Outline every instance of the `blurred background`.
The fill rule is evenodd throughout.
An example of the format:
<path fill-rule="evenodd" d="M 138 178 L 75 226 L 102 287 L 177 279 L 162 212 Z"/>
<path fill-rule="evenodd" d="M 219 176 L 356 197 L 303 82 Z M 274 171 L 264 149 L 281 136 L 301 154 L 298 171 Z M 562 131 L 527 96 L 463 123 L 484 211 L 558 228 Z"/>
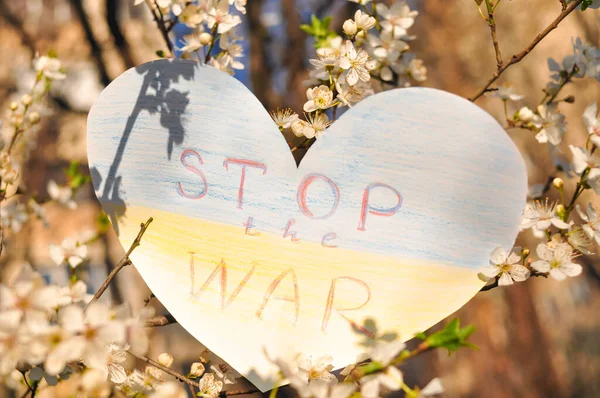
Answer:
<path fill-rule="evenodd" d="M 587 256 L 579 261 L 585 265 L 584 275 L 561 282 L 537 278 L 506 288 L 480 293 L 457 313 L 464 324 L 473 323 L 478 328 L 472 340 L 480 350 L 461 350 L 450 358 L 441 350 L 415 358 L 403 368 L 408 385 L 424 385 L 434 376 L 442 377 L 447 397 L 600 397 L 600 265 L 596 256 Z M 65 183 L 64 169 L 75 160 L 86 170 L 86 114 L 103 87 L 129 68 L 157 58 L 155 52 L 166 47 L 144 3 L 136 7 L 131 0 L 0 0 L 0 107 L 3 120 L 7 120 L 9 104 L 31 88 L 34 78 L 30 63 L 35 53 L 44 54 L 52 50 L 62 59 L 68 78 L 55 84 L 48 107 L 54 115 L 43 119 L 23 179 L 29 191 L 44 200 L 48 180 Z M 343 0 L 249 0 L 239 33 L 245 37 L 245 69 L 235 75 L 255 93 L 268 110 L 288 106 L 301 113 L 310 58 L 315 56 L 312 42 L 298 27 L 300 23 L 309 23 L 311 15 L 333 16 L 332 26 L 341 28 L 343 21 L 353 15 L 357 4 Z M 495 71 L 495 59 L 488 28 L 473 0 L 408 1 L 420 14 L 411 32 L 418 37 L 410 46 L 428 68 L 428 80 L 423 84 L 464 96 L 473 95 Z M 46 212 L 51 228 L 45 228 L 41 221 L 32 221 L 8 241 L 0 263 L 2 281 L 11 280 L 27 262 L 55 283 L 66 283 L 68 276 L 52 265 L 47 245 L 60 243 L 64 238 L 96 229 L 101 209 L 90 184 L 77 193 L 77 210 L 50 204 Z M 526 105 L 533 109 L 543 96 L 542 89 L 548 80 L 547 57 L 559 60 L 572 52 L 571 40 L 577 37 L 594 46 L 600 46 L 600 11 L 574 12 L 527 57 L 504 74 L 499 83 L 510 82 L 525 98 L 510 107 L 511 113 Z M 505 58 L 521 50 L 560 13 L 559 0 L 514 0 L 504 2 L 495 13 L 499 40 Z M 152 330 L 151 359 L 166 351 L 176 357 L 174 368 L 184 373 L 206 349 L 176 324 Z M 568 144 L 583 145 L 587 136 L 580 114 L 591 101 L 600 101 L 600 84 L 588 78 L 569 85 L 562 94 L 576 96 L 575 104 L 561 103 L 561 110 L 567 117 L 569 129 L 561 148 L 569 157 Z M 529 169 L 530 184 L 544 183 L 555 171 L 546 147 L 539 145 L 530 131 L 511 129 L 508 133 L 518 145 Z M 111 229 L 90 247 L 90 261 L 86 269 L 93 291 L 125 253 Z M 151 294 L 133 266 L 121 271 L 107 296 L 116 303 L 127 302 L 136 310 Z M 500 120 L 504 119 L 501 100 L 484 96 L 476 103 Z M 575 179 L 565 179 L 567 193 L 574 191 Z M 527 245 L 530 235 L 522 234 L 519 244 Z M 185 27 L 174 29 L 176 37 L 185 34 Z M 599 200 L 588 193 L 581 201 Z M 164 312 L 156 298 L 150 303 Z M 10 133 L 5 122 L 4 136 Z"/>

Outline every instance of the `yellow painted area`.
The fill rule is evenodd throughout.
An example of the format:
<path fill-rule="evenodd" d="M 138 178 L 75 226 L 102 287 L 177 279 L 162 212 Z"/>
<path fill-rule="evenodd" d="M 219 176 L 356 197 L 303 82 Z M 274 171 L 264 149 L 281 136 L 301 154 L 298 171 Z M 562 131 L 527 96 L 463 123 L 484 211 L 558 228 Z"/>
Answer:
<path fill-rule="evenodd" d="M 361 309 L 343 312 L 346 317 L 360 323 L 367 317 L 375 318 L 381 331 L 396 331 L 406 340 L 416 332 L 426 329 L 464 305 L 483 286 L 475 271 L 455 266 L 408 260 L 373 253 L 335 248 L 325 248 L 319 244 L 302 241 L 297 244 L 279 235 L 261 232 L 256 235 L 246 235 L 244 228 L 141 207 L 128 207 L 125 215 L 120 221 L 120 240 L 126 249 L 138 233 L 140 224 L 152 216 L 154 220 L 142 239 L 142 245 L 133 252 L 132 260 L 156 296 L 190 333 L 242 373 L 248 375 L 254 366 L 257 373 L 250 380 L 262 390 L 270 388 L 270 368 L 263 354 L 263 347 L 276 356 L 298 352 L 319 355 L 332 354 L 336 366 L 341 367 L 353 361 L 362 350 L 354 344 L 362 337 L 352 332 L 348 322 L 335 309 L 354 308 L 365 302 L 369 294 L 359 280 L 370 287 L 370 300 Z M 227 266 L 226 301 L 253 266 L 255 271 L 226 309 L 221 309 L 220 273 L 194 301 L 193 297 L 221 261 Z M 298 302 L 279 299 L 295 295 L 293 279 L 290 272 L 284 277 L 266 302 L 260 320 L 257 316 L 269 287 L 280 274 L 292 268 L 297 278 Z M 322 328 L 332 281 L 339 277 L 335 286 L 331 316 L 326 331 Z M 190 268 L 193 251 L 194 275 L 193 287 Z M 299 309 L 298 321 L 294 324 L 296 304 Z"/>

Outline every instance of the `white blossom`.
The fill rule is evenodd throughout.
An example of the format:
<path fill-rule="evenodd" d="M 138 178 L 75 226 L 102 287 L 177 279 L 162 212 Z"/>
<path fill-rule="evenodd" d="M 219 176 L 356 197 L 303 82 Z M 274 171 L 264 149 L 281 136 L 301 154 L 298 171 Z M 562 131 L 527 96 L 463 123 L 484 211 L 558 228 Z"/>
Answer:
<path fill-rule="evenodd" d="M 25 205 L 13 200 L 5 204 L 0 207 L 0 223 L 3 228 L 9 228 L 16 233 L 20 231 L 23 225 L 28 219 L 28 215 Z"/>
<path fill-rule="evenodd" d="M 83 303 L 87 304 L 91 299 L 93 295 L 87 293 L 87 286 L 82 280 L 78 280 L 68 286 L 62 287 L 60 288 L 60 292 L 59 305 L 62 307 L 66 306 L 70 304 Z"/>
<path fill-rule="evenodd" d="M 215 2 L 212 8 L 209 9 L 206 21 L 209 27 L 212 28 L 217 24 L 218 24 L 217 32 L 221 34 L 225 33 L 229 31 L 234 27 L 241 23 L 241 18 L 237 15 L 233 15 L 229 13 L 229 0 L 219 0 Z"/>
<path fill-rule="evenodd" d="M 524 96 L 516 93 L 513 86 L 506 84 L 505 85 L 499 86 L 496 90 L 492 91 L 486 92 L 486 95 L 491 96 L 498 97 L 504 101 L 510 100 L 512 101 L 516 101 L 520 100 L 524 98 Z"/>
<path fill-rule="evenodd" d="M 319 380 L 314 380 L 309 383 L 306 389 L 302 394 L 308 396 L 316 398 L 347 398 L 356 391 L 357 387 L 354 383 L 343 383 L 333 384 L 323 380 L 317 379 Z"/>
<path fill-rule="evenodd" d="M 110 310 L 106 304 L 99 302 L 89 304 L 84 315 L 82 308 L 72 305 L 62 308 L 59 314 L 59 321 L 62 327 L 77 336 L 72 337 L 69 342 L 73 347 L 73 352 L 80 350 L 83 361 L 89 367 L 103 369 L 106 365 L 106 345 L 112 343 L 117 344 L 121 344 L 125 343 L 125 326 L 123 321 L 115 319 L 114 313 Z"/>
<path fill-rule="evenodd" d="M 187 26 L 191 28 L 196 28 L 200 25 L 205 21 L 207 16 L 205 12 L 202 8 L 195 4 L 190 2 L 183 8 L 178 16 L 179 21 L 183 23 Z"/>
<path fill-rule="evenodd" d="M 199 385 L 199 391 L 197 394 L 198 396 L 206 398 L 217 398 L 223 387 L 223 382 L 216 380 L 213 373 L 205 373 L 200 380 Z"/>
<path fill-rule="evenodd" d="M 183 46 L 179 48 L 180 51 L 184 53 L 194 53 L 198 51 L 202 46 L 203 48 L 203 44 L 201 44 L 200 38 L 198 34 L 191 34 L 183 37 Z"/>
<path fill-rule="evenodd" d="M 585 231 L 581 228 L 574 228 L 568 232 L 567 236 L 567 240 L 570 245 L 576 250 L 584 254 L 589 255 L 594 254 L 592 251 L 595 245 L 594 237 L 590 238 Z"/>
<path fill-rule="evenodd" d="M 583 114 L 583 118 L 587 131 L 590 140 L 596 147 L 600 147 L 600 117 L 598 114 L 598 110 L 597 103 L 593 102 L 586 108 Z"/>
<path fill-rule="evenodd" d="M 582 271 L 582 266 L 573 262 L 573 248 L 567 243 L 557 242 L 553 241 L 547 244 L 541 243 L 538 245 L 536 250 L 537 254 L 540 259 L 532 263 L 531 267 L 541 273 L 549 273 L 555 280 L 563 280 L 567 277 L 573 277 L 579 275 Z"/>
<path fill-rule="evenodd" d="M 77 207 L 76 203 L 73 199 L 73 190 L 68 186 L 59 186 L 54 180 L 50 180 L 47 185 L 47 190 L 50 197 L 54 200 L 66 206 L 71 209 L 75 209 Z"/>
<path fill-rule="evenodd" d="M 586 212 L 582 211 L 582 210 L 579 204 L 576 205 L 576 210 L 581 218 L 585 223 L 581 226 L 586 235 L 591 239 L 595 240 L 596 243 L 600 245 L 600 219 L 595 209 L 590 202 L 587 207 Z"/>
<path fill-rule="evenodd" d="M 134 396 L 137 394 L 147 394 L 153 391 L 160 383 L 160 374 L 156 372 L 156 368 L 150 366 L 146 366 L 144 373 L 136 369 L 128 375 L 127 379 L 120 388 L 129 395 Z"/>
<path fill-rule="evenodd" d="M 480 271 L 486 278 L 494 278 L 499 277 L 498 282 L 499 286 L 511 285 L 514 282 L 520 282 L 529 278 L 531 272 L 526 267 L 520 264 L 521 256 L 517 254 L 515 249 L 509 252 L 499 247 L 492 252 L 490 259 L 490 265 L 481 268 Z"/>
<path fill-rule="evenodd" d="M 78 242 L 72 238 L 65 238 L 60 245 L 51 244 L 49 247 L 50 256 L 57 266 L 66 263 L 74 269 L 85 261 L 88 253 L 88 249 L 86 245 Z"/>
<path fill-rule="evenodd" d="M 399 369 L 391 364 L 392 360 L 405 348 L 405 344 L 399 340 L 395 340 L 390 342 L 382 341 L 377 342 L 368 352 L 370 359 L 382 365 L 383 370 L 379 372 L 365 376 L 361 380 L 361 396 L 365 398 L 376 398 L 380 397 L 383 391 L 392 391 L 399 390 L 403 383 L 403 376 Z"/>
<path fill-rule="evenodd" d="M 370 85 L 364 82 L 360 81 L 356 84 L 352 86 L 346 83 L 344 78 L 340 78 L 336 83 L 336 88 L 338 92 L 337 99 L 341 101 L 345 105 L 350 107 L 357 103 L 361 100 L 370 95 L 374 94 L 374 91 Z"/>
<path fill-rule="evenodd" d="M 182 388 L 181 384 L 174 381 L 168 381 L 157 386 L 152 394 L 149 395 L 149 398 L 187 398 L 188 396 L 187 392 Z"/>
<path fill-rule="evenodd" d="M 523 107 L 517 112 L 517 116 L 519 120 L 528 123 L 532 121 L 533 121 L 535 115 L 533 111 L 527 107 Z"/>
<path fill-rule="evenodd" d="M 168 353 L 162 353 L 158 355 L 157 362 L 166 367 L 170 367 L 173 363 L 174 359 L 173 356 Z"/>
<path fill-rule="evenodd" d="M 100 369 L 108 378 L 113 384 L 123 384 L 127 379 L 127 374 L 122 364 L 126 361 L 127 357 L 126 350 L 130 347 L 126 346 L 122 347 L 119 345 L 111 343 L 106 346 L 106 350 L 105 365 Z"/>
<path fill-rule="evenodd" d="M 523 212 L 523 219 L 521 225 L 521 229 L 534 228 L 539 231 L 543 231 L 547 229 L 552 225 L 560 229 L 568 229 L 569 225 L 557 216 L 556 211 L 557 203 L 549 203 L 547 199 L 544 202 L 540 201 L 528 202 Z"/>
<path fill-rule="evenodd" d="M 59 59 L 46 56 L 38 56 L 33 60 L 34 68 L 37 72 L 42 74 L 46 78 L 54 80 L 61 80 L 66 78 L 66 76 L 61 70 L 61 62 Z"/>
<path fill-rule="evenodd" d="M 360 10 L 357 10 L 354 15 L 354 22 L 357 28 L 366 32 L 376 26 L 376 22 L 375 18 L 365 13 Z"/>
<path fill-rule="evenodd" d="M 291 127 L 294 134 L 298 137 L 304 136 L 307 138 L 317 138 L 321 137 L 324 133 L 326 129 L 331 123 L 325 113 L 311 114 L 313 113 L 307 115 L 307 120 L 298 120 L 293 123 Z"/>
<path fill-rule="evenodd" d="M 34 278 L 26 280 L 19 280 L 11 287 L 4 285 L 0 285 L 0 311 L 13 311 L 17 313 L 20 319 L 26 318 L 30 318 L 33 323 L 37 323 L 39 319 L 44 318 L 54 310 L 58 306 L 59 300 L 59 290 L 57 286 L 50 285 L 46 286 L 40 275 L 36 274 Z"/>
<path fill-rule="evenodd" d="M 271 116 L 276 125 L 281 129 L 286 129 L 290 128 L 293 123 L 298 120 L 299 116 L 289 108 L 284 109 L 271 112 Z"/>
<path fill-rule="evenodd" d="M 394 37 L 401 38 L 407 35 L 407 29 L 411 27 L 414 23 L 414 21 L 419 12 L 415 11 L 411 11 L 410 8 L 405 1 L 396 1 L 389 9 L 384 3 L 378 3 L 376 7 L 377 12 L 381 17 L 381 27 L 385 30 L 392 32 Z"/>
<path fill-rule="evenodd" d="M 429 382 L 423 389 L 419 391 L 417 398 L 424 398 L 439 395 L 444 393 L 444 388 L 440 379 L 436 377 Z"/>
<path fill-rule="evenodd" d="M 566 125 L 565 116 L 561 114 L 556 105 L 540 105 L 538 108 L 539 118 L 535 118 L 533 122 L 534 126 L 540 130 L 535 137 L 540 143 L 544 143 L 548 142 L 553 145 L 559 145 L 562 141 L 562 139 L 566 131 Z"/>
<path fill-rule="evenodd" d="M 596 194 L 600 194 L 600 153 L 597 151 L 592 152 L 587 149 L 570 145 L 570 148 L 573 155 L 573 169 L 576 173 L 581 175 L 587 168 L 590 168 L 585 180 L 596 193 Z"/>
<path fill-rule="evenodd" d="M 83 372 L 81 379 L 80 385 L 86 397 L 103 398 L 108 398 L 111 394 L 111 388 L 110 384 L 106 381 L 106 377 L 100 370 L 96 369 L 88 369 Z"/>
<path fill-rule="evenodd" d="M 330 372 L 334 369 L 332 364 L 333 358 L 327 355 L 319 357 L 313 360 L 312 356 L 300 355 L 297 359 L 298 370 L 306 375 L 308 381 L 315 380 L 321 380 L 334 383 L 338 381 L 335 376 Z"/>
<path fill-rule="evenodd" d="M 427 69 L 424 65 L 422 60 L 416 58 L 414 54 L 408 52 L 404 52 L 401 56 L 398 62 L 391 65 L 392 70 L 401 77 L 407 78 L 411 78 L 416 81 L 425 81 L 427 78 Z M 399 83 L 407 88 L 411 84 L 405 79 Z"/>
<path fill-rule="evenodd" d="M 306 95 L 308 100 L 304 105 L 303 108 L 305 112 L 313 112 L 317 110 L 323 110 L 328 108 L 333 105 L 333 93 L 326 85 L 321 85 L 317 87 L 307 89 Z"/>
<path fill-rule="evenodd" d="M 356 49 L 351 41 L 347 41 L 346 44 L 347 52 L 340 57 L 339 64 L 340 68 L 344 69 L 346 74 L 346 82 L 351 86 L 356 84 L 360 80 L 365 82 L 370 80 L 370 76 L 369 71 L 375 67 L 375 63 L 370 58 L 366 51 L 362 49 Z"/>
<path fill-rule="evenodd" d="M 244 64 L 240 62 L 237 58 L 241 58 L 243 55 L 243 49 L 240 43 L 236 43 L 237 37 L 230 32 L 221 36 L 219 43 L 222 52 L 217 56 L 222 59 L 222 61 L 226 67 L 230 67 L 237 70 L 241 70 L 244 69 Z"/>
<path fill-rule="evenodd" d="M 245 7 L 247 3 L 247 0 L 229 0 L 229 4 L 232 5 L 234 5 L 237 10 L 243 14 L 246 14 L 246 10 Z"/>
<path fill-rule="evenodd" d="M 13 184 L 16 180 L 18 176 L 18 171 L 14 166 L 10 156 L 7 152 L 2 152 L 0 155 L 0 181 L 7 184 Z"/>
<path fill-rule="evenodd" d="M 314 72 L 316 77 L 321 80 L 327 80 L 332 72 L 338 67 L 339 59 L 339 55 L 332 50 L 326 50 L 321 52 L 317 55 L 317 59 L 310 59 L 309 62 L 315 67 Z"/>
<path fill-rule="evenodd" d="M 201 377 L 204 373 L 205 369 L 204 365 L 200 362 L 195 362 L 191 364 L 190 373 L 190 377 L 197 378 Z"/>
<path fill-rule="evenodd" d="M 590 77 L 598 79 L 600 82 L 600 50 L 590 45 L 584 44 L 578 36 L 573 42 L 573 62 L 579 69 L 579 76 L 586 75 Z"/>

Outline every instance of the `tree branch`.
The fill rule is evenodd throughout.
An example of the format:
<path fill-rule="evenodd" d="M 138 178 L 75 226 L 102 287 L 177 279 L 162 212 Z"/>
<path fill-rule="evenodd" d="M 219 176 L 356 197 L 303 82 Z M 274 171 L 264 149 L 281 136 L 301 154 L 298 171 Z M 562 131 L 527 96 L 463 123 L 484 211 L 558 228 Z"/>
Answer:
<path fill-rule="evenodd" d="M 91 54 L 94 59 L 99 72 L 102 83 L 106 86 L 112 81 L 108 74 L 106 66 L 102 57 L 102 51 L 100 46 L 94 35 L 93 31 L 86 15 L 83 5 L 82 0 L 70 0 L 71 3 L 81 24 L 88 42 L 91 50 Z"/>
<path fill-rule="evenodd" d="M 145 327 L 158 327 L 165 326 L 176 323 L 178 322 L 175 319 L 171 314 L 167 313 L 167 314 L 157 316 L 150 318 L 145 321 Z"/>
<path fill-rule="evenodd" d="M 575 0 L 569 4 L 568 7 L 560 13 L 558 17 L 549 25 L 521 52 L 513 55 L 510 60 L 497 69 L 497 70 L 483 87 L 474 95 L 468 100 L 475 101 L 485 93 L 489 88 L 501 75 L 504 72 L 511 66 L 519 62 L 533 50 L 552 30 L 556 29 L 560 22 L 579 6 L 583 0 Z"/>
<path fill-rule="evenodd" d="M 268 31 L 261 21 L 261 13 L 263 0 L 254 0 L 247 3 L 247 15 L 248 29 L 251 33 L 249 38 L 250 40 L 250 67 L 252 84 L 253 90 L 256 96 L 267 110 L 274 109 L 274 104 L 279 102 L 274 96 L 272 88 L 272 72 L 266 49 L 271 42 L 271 38 Z"/>
<path fill-rule="evenodd" d="M 187 384 L 194 387 L 199 388 L 199 383 L 190 379 L 179 373 L 169 368 L 164 366 L 157 362 L 145 356 L 139 356 L 135 354 L 134 355 L 131 351 L 127 351 L 130 355 L 140 360 L 149 365 L 153 366 Z"/>
<path fill-rule="evenodd" d="M 156 23 L 161 33 L 171 55 L 173 57 L 173 45 L 169 37 L 169 33 L 165 25 L 164 20 L 162 17 L 162 14 L 156 5 L 156 3 L 151 0 L 145 0 L 145 1 L 151 12 L 154 20 Z"/>
<path fill-rule="evenodd" d="M 36 51 L 35 45 L 35 41 L 27 32 L 24 28 L 22 21 L 13 14 L 11 12 L 4 0 L 0 0 L 0 14 L 6 21 L 10 25 L 17 30 L 20 36 L 23 43 L 34 55 Z"/>
<path fill-rule="evenodd" d="M 187 384 L 191 387 L 199 388 L 200 387 L 199 383 L 175 371 L 170 368 L 166 367 L 155 361 L 145 356 L 139 356 L 129 351 L 126 351 L 132 356 L 140 360 L 149 365 L 153 366 L 170 375 Z M 221 397 L 225 397 L 230 396 L 251 394 L 259 392 L 258 390 L 254 389 L 249 389 L 247 390 L 239 390 L 221 391 L 219 395 Z"/>
<path fill-rule="evenodd" d="M 134 67 L 135 63 L 131 53 L 131 49 L 126 39 L 121 30 L 117 16 L 119 2 L 116 0 L 106 0 L 106 20 L 115 45 L 117 47 L 125 65 L 126 69 Z"/>
<path fill-rule="evenodd" d="M 132 263 L 129 257 L 135 248 L 139 246 L 143 235 L 152 221 L 154 220 L 151 216 L 145 223 L 140 224 L 140 230 L 137 236 L 132 244 L 126 254 L 117 265 L 110 273 L 86 307 L 92 303 L 98 300 L 104 292 L 109 286 L 112 281 L 121 269 Z"/>

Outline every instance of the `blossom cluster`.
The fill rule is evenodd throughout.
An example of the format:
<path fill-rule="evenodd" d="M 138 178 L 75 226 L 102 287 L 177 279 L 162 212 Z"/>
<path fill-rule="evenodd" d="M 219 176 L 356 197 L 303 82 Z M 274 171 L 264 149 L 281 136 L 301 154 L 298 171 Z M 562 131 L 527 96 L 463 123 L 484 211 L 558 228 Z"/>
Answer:
<path fill-rule="evenodd" d="M 160 10 L 160 15 L 168 17 L 172 14 L 176 19 L 174 23 L 178 22 L 187 26 L 190 31 L 184 38 L 183 45 L 179 49 L 182 58 L 194 59 L 207 63 L 220 70 L 233 75 L 234 71 L 244 69 L 244 65 L 239 60 L 243 55 L 243 49 L 239 42 L 241 38 L 236 35 L 235 29 L 242 21 L 239 14 L 246 14 L 246 0 L 201 0 L 193 2 L 182 0 L 160 0 L 155 3 Z M 145 0 L 136 0 L 134 4 L 141 4 Z M 214 47 L 218 44 L 218 49 Z"/>
<path fill-rule="evenodd" d="M 523 100 L 524 96 L 516 93 L 514 87 L 507 84 L 487 93 L 504 101 L 506 121 L 509 128 L 520 128 L 532 131 L 538 143 L 547 145 L 559 173 L 564 173 L 568 178 L 573 171 L 579 177 L 575 191 L 569 201 L 565 196 L 565 185 L 562 178 L 550 178 L 551 183 L 533 185 L 530 191 L 531 200 L 524 209 L 521 230 L 530 230 L 535 238 L 542 240 L 535 249 L 536 259 L 531 256 L 529 249 L 513 248 L 510 252 L 498 247 L 491 255 L 490 265 L 481 268 L 481 275 L 484 279 L 499 285 L 506 285 L 525 280 L 532 276 L 550 276 L 558 281 L 581 274 L 582 266 L 574 261 L 578 256 L 592 254 L 600 240 L 600 225 L 597 212 L 590 202 L 583 209 L 576 201 L 584 191 L 591 190 L 600 195 L 600 120 L 597 103 L 593 102 L 586 107 L 583 116 L 587 139 L 584 147 L 569 145 L 573 161 L 567 162 L 560 148 L 568 128 L 566 118 L 559 109 L 560 104 L 574 103 L 574 96 L 559 98 L 560 91 L 575 79 L 588 77 L 600 81 L 600 50 L 585 44 L 578 38 L 573 41 L 573 53 L 565 57 L 561 63 L 549 58 L 550 81 L 544 89 L 544 97 L 534 111 L 525 105 L 509 117 L 507 102 Z M 541 199 L 553 187 L 560 196 L 560 200 Z M 580 222 L 573 219 L 575 212 L 579 216 Z"/>
<path fill-rule="evenodd" d="M 324 356 L 316 358 L 301 354 L 288 358 L 276 358 L 271 360 L 277 366 L 283 379 L 289 382 L 301 398 L 347 398 L 358 393 L 364 398 L 377 398 L 393 391 L 404 390 L 408 397 L 423 398 L 436 396 L 444 391 L 440 379 L 435 378 L 422 389 L 411 389 L 404 382 L 403 374 L 394 364 L 406 347 L 404 343 L 397 339 L 390 341 L 376 340 L 368 351 L 358 356 L 356 363 L 347 366 L 339 374 L 345 380 L 339 381 L 337 376 L 332 373 L 333 368 L 331 356 Z M 361 367 L 368 360 L 377 365 L 372 371 L 366 372 Z"/>
<path fill-rule="evenodd" d="M 310 60 L 312 67 L 309 73 L 309 79 L 305 82 L 309 87 L 306 92 L 307 100 L 303 107 L 305 114 L 304 119 L 289 109 L 274 111 L 271 116 L 281 130 L 291 130 L 295 136 L 309 140 L 321 137 L 336 117 L 338 108 L 350 107 L 366 97 L 380 91 L 393 88 L 410 86 L 412 81 L 421 82 L 426 80 L 426 69 L 421 61 L 409 52 L 409 42 L 416 37 L 408 35 L 408 29 L 413 25 L 418 12 L 411 9 L 404 0 L 398 0 L 390 7 L 380 3 L 375 4 L 368 1 L 354 2 L 360 4 L 352 19 L 346 20 L 342 26 L 345 38 L 328 29 L 330 20 L 320 21 L 314 16 L 312 28 L 305 24 L 304 30 L 315 37 L 316 58 Z M 322 33 L 324 27 L 326 34 Z"/>

